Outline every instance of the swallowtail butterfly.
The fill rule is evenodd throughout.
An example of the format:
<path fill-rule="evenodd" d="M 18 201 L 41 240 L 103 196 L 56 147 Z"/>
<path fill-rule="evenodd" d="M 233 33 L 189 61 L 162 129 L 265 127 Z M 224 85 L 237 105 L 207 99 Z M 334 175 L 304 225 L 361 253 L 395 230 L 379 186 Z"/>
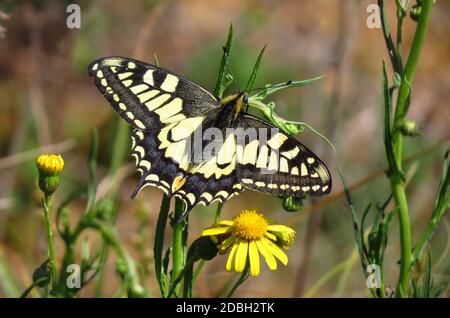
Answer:
<path fill-rule="evenodd" d="M 106 57 L 94 61 L 88 67 L 88 72 L 95 80 L 96 85 L 122 119 L 132 126 L 132 155 L 136 160 L 137 169 L 142 176 L 132 196 L 133 198 L 144 186 L 151 185 L 160 188 L 170 197 L 174 196 L 183 199 L 187 213 L 198 204 L 208 205 L 215 201 L 224 202 L 245 188 L 279 196 L 302 197 L 306 194 L 316 196 L 327 194 L 331 191 L 331 179 L 329 171 L 323 162 L 308 149 L 294 138 L 262 120 L 243 111 L 249 99 L 247 95 L 241 92 L 219 100 L 205 89 L 182 77 L 164 69 L 132 59 L 119 57 Z"/>

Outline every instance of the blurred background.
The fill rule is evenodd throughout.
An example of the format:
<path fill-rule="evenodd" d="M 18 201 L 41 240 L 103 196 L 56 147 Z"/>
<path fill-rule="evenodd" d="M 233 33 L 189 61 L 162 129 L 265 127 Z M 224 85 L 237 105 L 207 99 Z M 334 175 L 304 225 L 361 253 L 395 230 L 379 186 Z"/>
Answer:
<path fill-rule="evenodd" d="M 356 209 L 361 212 L 368 203 L 383 202 L 389 194 L 389 185 L 384 173 L 386 163 L 382 138 L 382 117 L 380 73 L 382 60 L 388 58 L 381 29 L 367 27 L 367 7 L 375 0 L 258 1 L 200 0 L 178 1 L 77 1 L 81 9 L 81 28 L 68 29 L 66 7 L 74 1 L 24 1 L 0 1 L 0 297 L 19 295 L 31 282 L 33 270 L 45 260 L 47 245 L 35 165 L 36 156 L 43 153 L 61 153 L 65 161 L 60 188 L 55 195 L 55 206 L 74 190 L 85 185 L 88 179 L 87 164 L 92 129 L 99 130 L 99 151 L 97 177 L 100 198 L 114 186 L 119 208 L 116 222 L 120 239 L 141 268 L 143 283 L 157 297 L 159 293 L 154 277 L 152 257 L 154 229 L 162 195 L 160 190 L 148 186 L 133 200 L 129 199 L 139 177 L 129 153 L 130 141 L 118 148 L 119 118 L 98 91 L 86 71 L 88 63 L 101 56 L 120 55 L 153 63 L 153 55 L 157 54 L 161 66 L 186 77 L 212 91 L 230 23 L 234 24 L 235 36 L 231 62 L 241 87 L 245 85 L 257 56 L 263 45 L 268 44 L 255 86 L 326 75 L 323 79 L 309 86 L 287 90 L 273 96 L 278 114 L 288 119 L 306 122 L 328 137 L 336 147 L 337 157 L 321 139 L 307 131 L 296 137 L 325 160 L 333 175 L 333 191 L 329 196 L 306 201 L 301 212 L 289 213 L 283 210 L 280 200 L 263 194 L 247 191 L 227 202 L 223 209 L 223 216 L 230 219 L 241 210 L 254 208 L 274 220 L 294 227 L 297 232 L 296 242 L 288 252 L 289 264 L 272 273 L 266 267 L 260 276 L 248 279 L 237 292 L 237 297 L 364 297 L 368 295 L 354 240 L 351 216 L 343 197 L 337 169 L 340 165 L 353 192 Z M 411 179 L 408 189 L 410 201 L 414 243 L 429 217 L 439 180 L 442 158 L 449 144 L 450 128 L 450 37 L 449 1 L 438 1 L 433 9 L 423 51 L 415 77 L 410 116 L 424 132 L 422 136 L 407 140 L 405 156 L 415 158 L 407 165 Z M 226 256 L 207 263 L 194 289 L 194 296 L 203 297 L 220 296 L 238 276 L 225 272 Z M 432 251 L 435 284 L 449 283 L 450 258 L 446 257 L 450 241 L 449 220 L 447 216 L 432 239 Z M 394 219 L 385 256 L 386 285 L 396 286 L 399 256 L 398 223 Z M 95 289 L 95 281 L 81 292 L 82 297 L 115 295 L 119 282 L 115 273 L 114 254 L 110 252 L 102 290 Z M 189 242 L 198 237 L 203 229 L 213 222 L 216 204 L 208 208 L 198 207 L 191 213 Z M 75 223 L 83 212 L 86 202 L 83 198 L 70 204 L 70 219 Z M 407 16 L 404 28 L 404 49 L 408 50 L 416 23 Z M 98 236 L 86 232 L 90 249 L 94 251 L 100 249 Z M 387 1 L 386 8 L 394 33 L 395 1 Z M 57 239 L 57 258 L 62 259 L 63 246 Z"/>

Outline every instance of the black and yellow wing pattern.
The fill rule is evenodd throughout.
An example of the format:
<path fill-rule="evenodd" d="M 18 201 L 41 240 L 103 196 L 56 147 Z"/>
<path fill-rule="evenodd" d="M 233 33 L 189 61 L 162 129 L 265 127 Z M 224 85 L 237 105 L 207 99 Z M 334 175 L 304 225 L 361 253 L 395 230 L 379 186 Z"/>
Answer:
<path fill-rule="evenodd" d="M 215 201 L 224 202 L 246 188 L 276 195 L 301 197 L 305 194 L 320 195 L 329 193 L 331 189 L 331 179 L 328 169 L 313 153 L 295 139 L 276 129 L 270 124 L 250 115 L 237 111 L 235 106 L 242 101 L 242 93 L 219 100 L 206 90 L 183 77 L 158 67 L 128 58 L 116 57 L 105 57 L 92 62 L 88 68 L 89 75 L 93 77 L 98 88 L 111 104 L 115 111 L 129 124 L 133 127 L 132 137 L 132 155 L 136 160 L 137 169 L 142 175 L 133 197 L 145 186 L 150 185 L 160 188 L 168 195 L 181 198 L 186 204 L 186 210 L 189 211 L 198 204 L 208 205 Z M 257 132 L 241 139 L 240 131 L 252 129 Z M 205 138 L 212 131 L 224 138 Z"/>
<path fill-rule="evenodd" d="M 237 119 L 235 124 L 238 129 L 255 128 L 256 135 L 237 146 L 237 150 L 239 161 L 237 168 L 238 179 L 246 188 L 279 196 L 289 196 L 302 197 L 306 194 L 317 196 L 328 194 L 331 190 L 331 179 L 329 171 L 325 164 L 305 146 L 292 137 L 277 129 L 261 119 L 242 113 Z M 259 135 L 263 132 L 266 134 L 263 138 Z"/>

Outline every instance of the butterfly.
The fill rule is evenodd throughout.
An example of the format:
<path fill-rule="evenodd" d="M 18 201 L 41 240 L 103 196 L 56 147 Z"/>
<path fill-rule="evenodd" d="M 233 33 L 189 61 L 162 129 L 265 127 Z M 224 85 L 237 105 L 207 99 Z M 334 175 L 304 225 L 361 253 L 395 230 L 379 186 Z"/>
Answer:
<path fill-rule="evenodd" d="M 248 104 L 248 95 L 241 92 L 219 99 L 205 89 L 183 77 L 162 68 L 129 58 L 117 57 L 105 57 L 93 61 L 88 67 L 88 74 L 95 79 L 96 86 L 110 103 L 117 114 L 133 128 L 131 135 L 132 145 L 131 152 L 141 176 L 132 198 L 144 187 L 150 185 L 161 189 L 170 197 L 177 197 L 185 202 L 185 214 L 198 204 L 208 205 L 216 201 L 223 203 L 244 190 L 248 189 L 283 197 L 290 196 L 302 198 L 306 195 L 319 196 L 327 194 L 331 191 L 332 182 L 328 168 L 313 152 L 294 138 L 267 122 L 243 111 Z"/>

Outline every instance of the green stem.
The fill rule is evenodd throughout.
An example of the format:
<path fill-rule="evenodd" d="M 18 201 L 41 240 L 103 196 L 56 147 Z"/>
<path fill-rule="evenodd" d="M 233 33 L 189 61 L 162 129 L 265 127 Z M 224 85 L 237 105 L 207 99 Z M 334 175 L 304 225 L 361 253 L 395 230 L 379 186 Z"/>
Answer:
<path fill-rule="evenodd" d="M 418 261 L 426 247 L 432 235 L 436 229 L 438 224 L 439 224 L 439 220 L 433 219 L 427 223 L 426 227 L 422 233 L 416 246 L 413 251 L 413 255 L 412 258 L 414 262 Z"/>
<path fill-rule="evenodd" d="M 177 277 L 182 273 L 184 265 L 184 256 L 185 248 L 183 240 L 183 234 L 185 226 L 185 221 L 179 221 L 183 214 L 184 210 L 184 202 L 177 198 L 175 202 L 175 210 L 173 222 L 173 235 L 172 258 L 173 265 L 172 270 L 172 284 L 176 281 Z M 177 295 L 179 291 L 180 285 L 176 289 L 175 295 Z"/>
<path fill-rule="evenodd" d="M 110 244 L 113 248 L 118 258 L 124 260 L 124 264 L 126 268 L 127 278 L 129 284 L 130 296 L 133 297 L 145 297 L 146 293 L 140 284 L 135 264 L 133 260 L 122 245 L 119 240 L 117 236 L 116 229 L 111 225 L 104 224 L 100 223 L 92 222 L 88 224 L 87 223 L 86 227 L 96 229 L 100 232 L 102 236 L 106 243 Z"/>
<path fill-rule="evenodd" d="M 45 220 L 47 233 L 48 246 L 49 268 L 50 266 L 51 277 L 52 291 L 56 291 L 57 281 L 57 276 L 56 261 L 54 244 L 52 224 L 51 217 L 51 195 L 45 193 L 43 203 Z"/>
<path fill-rule="evenodd" d="M 215 223 L 219 221 L 221 215 L 222 207 L 223 209 L 223 204 L 224 203 L 220 202 L 219 203 L 216 210 L 215 217 Z"/>
<path fill-rule="evenodd" d="M 65 240 L 66 246 L 66 251 L 63 260 L 62 265 L 62 269 L 59 274 L 59 284 L 58 289 L 61 293 L 61 294 L 68 298 L 72 296 L 70 294 L 71 290 L 67 288 L 66 279 L 67 281 L 67 274 L 66 270 L 69 265 L 75 263 L 74 259 L 75 257 L 75 241 L 70 238 L 70 240 Z"/>
<path fill-rule="evenodd" d="M 25 290 L 20 296 L 20 298 L 26 298 L 31 291 L 37 286 L 42 283 L 46 281 L 47 278 L 46 277 L 42 277 L 37 280 L 32 282 L 32 284 L 26 289 Z"/>
<path fill-rule="evenodd" d="M 227 295 L 226 298 L 231 298 L 239 286 L 247 279 L 249 275 L 248 268 L 248 262 L 244 270 Z"/>
<path fill-rule="evenodd" d="M 400 233 L 401 255 L 401 261 L 399 279 L 397 287 L 397 292 L 400 297 L 404 297 L 408 294 L 409 276 L 412 258 L 411 253 L 411 231 L 409 213 L 405 191 L 405 187 L 404 182 L 400 179 L 402 178 L 397 176 L 392 178 L 391 179 L 391 185 L 398 210 Z"/>
<path fill-rule="evenodd" d="M 409 106 L 409 98 L 411 90 L 411 85 L 414 74 L 419 58 L 432 5 L 432 0 L 424 0 L 420 17 L 417 26 L 412 46 L 404 72 L 399 90 L 397 102 L 394 117 L 394 128 L 393 145 L 395 156 L 399 169 L 401 169 L 403 150 L 403 135 L 396 128 L 399 122 L 406 116 Z M 400 232 L 401 252 L 401 262 L 399 278 L 397 289 L 397 296 L 404 297 L 408 295 L 409 277 L 412 259 L 411 248 L 411 233 L 409 211 L 405 191 L 405 184 L 402 177 L 395 173 L 390 178 L 392 188 L 398 211 Z"/>
<path fill-rule="evenodd" d="M 395 119 L 397 123 L 399 119 L 401 119 L 405 116 L 408 110 L 408 105 L 407 101 L 410 94 L 410 90 L 412 81 L 416 67 L 418 62 L 424 39 L 427 26 L 432 5 L 432 0 L 423 0 L 422 10 L 417 26 L 412 46 L 405 69 L 401 84 L 399 90 L 397 105 L 395 112 Z"/>
<path fill-rule="evenodd" d="M 303 298 L 310 298 L 314 296 L 324 285 L 340 273 L 344 271 L 349 268 L 351 269 L 358 258 L 358 252 L 355 248 L 352 253 L 347 259 L 336 265 L 330 270 L 319 278 L 314 284 L 308 291 L 304 293 Z"/>

